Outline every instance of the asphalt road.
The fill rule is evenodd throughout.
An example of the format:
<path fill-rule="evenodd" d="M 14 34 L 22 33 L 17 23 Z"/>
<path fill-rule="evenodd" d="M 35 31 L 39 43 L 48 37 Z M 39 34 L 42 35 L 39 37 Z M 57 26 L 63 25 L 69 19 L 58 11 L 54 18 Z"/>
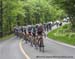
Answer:
<path fill-rule="evenodd" d="M 73 48 L 59 44 L 52 40 L 53 39 L 44 38 L 45 50 L 45 52 L 44 53 L 39 51 L 40 50 L 36 50 L 35 47 L 31 47 L 29 42 L 27 45 L 24 41 L 23 43 L 23 47 L 28 56 L 32 59 L 75 59 L 75 48 Z"/>
<path fill-rule="evenodd" d="M 21 50 L 19 45 L 20 41 L 21 40 L 15 37 L 14 37 L 12 38 L 11 39 L 0 42 L 0 59 L 27 59 L 23 53 L 24 52 L 27 54 L 28 57 L 29 55 L 30 59 L 75 59 L 75 48 L 73 48 L 63 45 L 57 43 L 51 39 L 45 38 L 44 37 L 45 51 L 44 53 L 39 51 L 38 48 L 36 51 L 35 47 L 31 47 L 29 42 L 27 45 L 23 40 L 22 42 L 22 46 L 24 51 L 23 52 Z M 54 30 L 56 27 L 53 27 Z"/>
<path fill-rule="evenodd" d="M 31 59 L 75 59 L 75 48 L 71 48 L 71 47 L 60 44 L 56 43 L 54 40 L 47 38 L 44 37 L 45 53 L 44 51 L 44 53 L 39 51 L 39 49 L 37 50 L 36 51 L 35 47 L 31 47 L 29 42 L 27 45 L 23 40 L 23 44 L 22 45 L 24 50 Z M 54 26 L 53 29 L 56 29 L 56 26 Z M 63 24 L 64 26 L 64 23 Z"/>
<path fill-rule="evenodd" d="M 27 59 L 25 57 L 20 50 L 19 46 L 19 42 L 20 40 L 18 38 L 14 37 L 12 38 L 11 39 L 0 42 L 0 59 Z"/>

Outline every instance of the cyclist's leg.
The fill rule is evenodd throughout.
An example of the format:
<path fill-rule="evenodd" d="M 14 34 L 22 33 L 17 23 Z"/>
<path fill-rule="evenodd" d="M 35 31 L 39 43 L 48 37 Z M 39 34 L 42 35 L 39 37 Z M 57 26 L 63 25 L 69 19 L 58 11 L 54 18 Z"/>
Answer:
<path fill-rule="evenodd" d="M 40 52 L 41 50 L 41 38 L 39 37 L 41 37 L 39 33 L 38 38 L 38 45 Z"/>
<path fill-rule="evenodd" d="M 43 37 L 44 36 L 40 35 L 40 51 L 44 52 L 44 46 Z"/>
<path fill-rule="evenodd" d="M 33 39 L 31 34 L 30 37 L 30 45 L 33 46 Z"/>

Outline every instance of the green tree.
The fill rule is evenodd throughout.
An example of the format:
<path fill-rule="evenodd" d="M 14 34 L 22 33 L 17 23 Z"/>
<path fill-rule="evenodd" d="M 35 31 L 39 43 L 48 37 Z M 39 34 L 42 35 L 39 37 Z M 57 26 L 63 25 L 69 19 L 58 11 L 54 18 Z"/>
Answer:
<path fill-rule="evenodd" d="M 23 1 L 17 0 L 2 0 L 2 12 L 1 10 L 2 14 L 1 18 L 3 19 L 1 19 L 2 21 L 1 20 L 2 25 L 0 26 L 4 29 L 0 30 L 3 32 L 3 36 L 4 35 L 11 33 L 11 32 L 13 28 L 16 24 L 16 18 L 19 13 L 20 15 L 24 16 L 24 12 L 23 8 L 24 4 Z"/>
<path fill-rule="evenodd" d="M 71 24 L 72 26 L 71 27 L 74 32 L 75 30 L 75 22 L 74 24 L 75 20 L 75 0 L 53 0 L 54 5 L 57 5 L 58 6 L 65 11 L 67 15 L 70 19 Z"/>

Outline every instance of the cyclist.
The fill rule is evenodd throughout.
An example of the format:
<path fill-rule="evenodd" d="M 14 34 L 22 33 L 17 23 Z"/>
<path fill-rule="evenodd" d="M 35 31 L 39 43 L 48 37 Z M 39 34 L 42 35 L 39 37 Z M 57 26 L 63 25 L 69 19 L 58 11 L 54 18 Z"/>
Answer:
<path fill-rule="evenodd" d="M 24 31 L 23 35 L 24 33 L 24 39 L 26 42 L 26 44 L 28 40 L 27 37 L 27 32 L 25 27 Z"/>
<path fill-rule="evenodd" d="M 28 34 L 29 38 L 28 39 L 31 44 L 31 46 L 33 46 L 32 37 L 32 27 L 30 25 L 28 28 Z"/>
<path fill-rule="evenodd" d="M 38 36 L 38 43 L 40 51 L 41 51 L 42 47 L 43 49 L 43 53 L 44 51 L 44 47 L 43 36 L 43 26 L 41 24 L 38 28 L 38 32 L 37 30 Z"/>

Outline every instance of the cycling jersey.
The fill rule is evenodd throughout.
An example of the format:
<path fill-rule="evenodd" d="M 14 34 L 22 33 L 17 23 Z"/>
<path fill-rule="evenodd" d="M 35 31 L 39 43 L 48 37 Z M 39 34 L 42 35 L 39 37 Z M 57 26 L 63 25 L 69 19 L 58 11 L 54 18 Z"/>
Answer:
<path fill-rule="evenodd" d="M 43 27 L 41 26 L 39 26 L 38 29 L 37 33 L 38 31 L 38 35 L 42 35 L 43 29 Z"/>

